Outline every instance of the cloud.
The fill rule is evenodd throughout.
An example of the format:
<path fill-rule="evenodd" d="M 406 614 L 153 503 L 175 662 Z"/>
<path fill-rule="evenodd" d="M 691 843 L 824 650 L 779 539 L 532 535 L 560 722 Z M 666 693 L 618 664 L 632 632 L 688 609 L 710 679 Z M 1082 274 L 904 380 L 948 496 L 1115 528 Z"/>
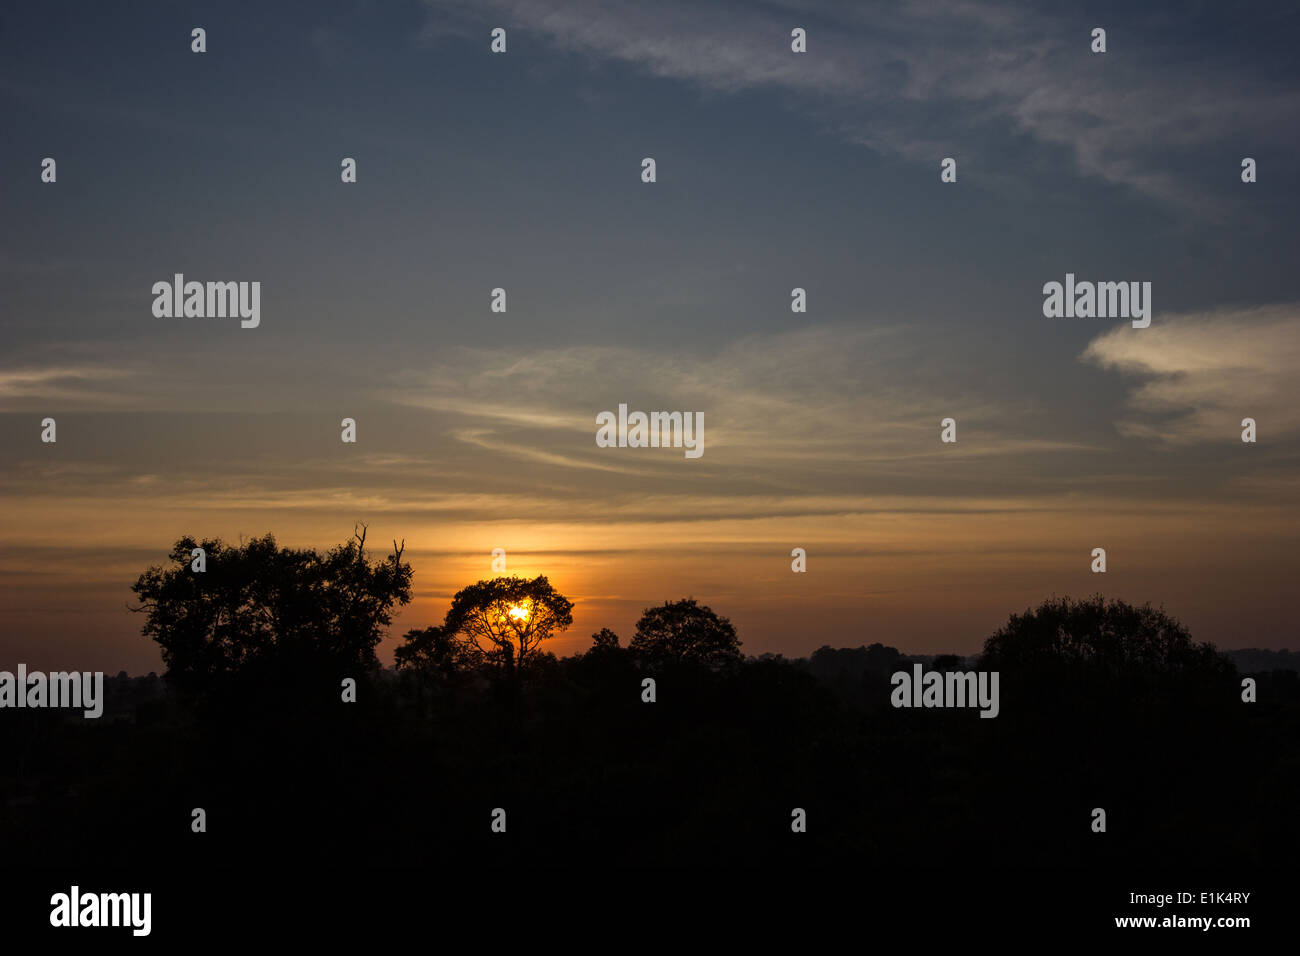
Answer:
<path fill-rule="evenodd" d="M 1155 14 L 1146 24 L 1129 15 L 1127 33 L 1109 39 L 1116 50 L 1102 56 L 1089 53 L 1090 31 L 1076 17 L 1058 16 L 1035 4 L 1016 8 L 968 0 L 923 0 L 863 7 L 827 2 L 779 5 L 707 4 L 676 0 L 648 6 L 628 0 L 596 4 L 554 0 L 425 0 L 432 14 L 426 37 L 465 33 L 467 20 L 488 20 L 539 35 L 561 50 L 636 66 L 652 76 L 685 81 L 724 95 L 759 88 L 790 95 L 800 110 L 815 116 L 846 139 L 884 153 L 936 165 L 945 154 L 985 160 L 986 176 L 994 171 L 990 153 L 1006 156 L 1007 133 L 1018 130 L 1041 144 L 1068 149 L 1080 173 L 1204 210 L 1211 208 L 1203 194 L 1191 197 L 1171 171 L 1170 151 L 1218 142 L 1293 143 L 1300 103 L 1290 89 L 1215 63 L 1205 50 L 1165 49 L 1159 42 L 1165 30 Z M 790 29 L 797 24 L 808 29 L 808 54 L 790 53 Z"/>
<path fill-rule="evenodd" d="M 1144 380 L 1127 395 L 1132 416 L 1118 422 L 1119 431 L 1127 436 L 1158 440 L 1173 445 L 1236 440 L 1243 417 L 1256 418 L 1261 433 L 1273 436 L 1293 435 L 1300 431 L 1300 408 L 1295 403 L 1295 384 L 1300 373 L 1300 304 L 1290 304 L 1157 317 L 1148 329 L 1115 328 L 1093 340 L 1079 358 Z"/>
<path fill-rule="evenodd" d="M 457 441 L 524 461 L 650 476 L 669 481 L 706 471 L 712 476 L 751 473 L 755 467 L 789 479 L 814 468 L 853 474 L 868 466 L 875 476 L 931 470 L 935 458 L 965 459 L 1083 449 L 1084 445 L 1025 434 L 1021 407 L 987 398 L 979 382 L 960 383 L 949 364 L 933 362 L 907 326 L 865 328 L 828 325 L 746 336 L 710 354 L 662 354 L 609 345 L 519 350 L 459 348 L 436 367 L 395 372 L 393 386 L 378 395 L 385 400 L 454 415 L 470 423 L 452 432 Z M 632 410 L 703 412 L 705 454 L 698 465 L 684 467 L 680 456 L 651 452 L 628 461 L 594 445 L 596 415 L 624 403 Z M 981 441 L 940 447 L 939 421 L 950 413 L 959 415 L 965 428 L 986 431 Z"/>
<path fill-rule="evenodd" d="M 103 384 L 130 377 L 130 372 L 115 369 L 71 366 L 17 367 L 0 371 L 0 399 L 8 400 L 33 399 L 71 401 L 104 401 L 113 399 L 113 393 Z"/>
<path fill-rule="evenodd" d="M 8 356 L 9 367 L 0 366 L 0 413 L 16 412 L 125 411 L 193 412 L 317 408 L 323 400 L 363 387 L 374 371 L 345 345 L 295 341 L 288 359 L 283 348 L 248 349 L 240 335 L 187 340 L 166 330 L 143 347 L 135 340 L 49 342 Z M 288 369 L 310 370 L 312 374 L 286 375 Z M 329 376 L 319 375 L 319 369 L 330 369 Z"/>

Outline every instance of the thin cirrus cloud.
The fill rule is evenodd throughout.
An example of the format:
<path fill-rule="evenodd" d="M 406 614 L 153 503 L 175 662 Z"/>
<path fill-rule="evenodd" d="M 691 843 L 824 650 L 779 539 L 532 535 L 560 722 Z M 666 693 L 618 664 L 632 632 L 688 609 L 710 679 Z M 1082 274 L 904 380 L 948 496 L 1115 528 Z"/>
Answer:
<path fill-rule="evenodd" d="M 877 474 L 927 470 L 936 456 L 967 458 L 1048 451 L 1089 450 L 1086 444 L 1031 433 L 1022 423 L 1026 402 L 985 397 L 976 383 L 962 383 L 948 364 L 918 362 L 921 349 L 905 326 L 868 328 L 812 326 L 777 333 L 748 335 L 709 355 L 671 356 L 613 346 L 578 346 L 528 351 L 460 348 L 434 368 L 408 369 L 394 375 L 394 385 L 378 395 L 387 401 L 449 414 L 468 424 L 452 432 L 458 442 L 536 464 L 687 480 L 699 471 L 724 479 L 763 463 L 793 476 L 809 466 L 851 473 L 870 463 Z M 594 444 L 596 413 L 616 410 L 621 402 L 631 410 L 703 412 L 705 456 L 686 470 L 678 458 L 652 453 L 635 462 L 617 459 Z M 939 447 L 940 419 L 958 409 L 965 427 L 988 429 L 981 442 Z"/>
<path fill-rule="evenodd" d="M 425 0 L 431 15 L 422 35 L 427 42 L 469 35 L 468 21 L 515 27 L 560 49 L 606 61 L 630 64 L 655 77 L 684 81 L 723 95 L 759 88 L 789 95 L 791 105 L 811 114 L 848 141 L 909 160 L 933 163 L 959 146 L 963 156 L 980 158 L 988 172 L 1008 153 L 1007 132 L 1015 130 L 1041 145 L 1067 149 L 1080 173 L 1167 201 L 1190 203 L 1189 194 L 1171 170 L 1170 152 L 1225 142 L 1293 143 L 1300 102 L 1286 87 L 1213 61 L 1213 51 L 1192 58 L 1171 56 L 1162 46 L 1159 22 L 1132 28 L 1109 41 L 1119 49 L 1089 61 L 1090 27 L 1038 7 L 931 1 L 857 7 L 832 3 L 700 5 L 679 0 L 649 8 L 630 2 L 592 4 L 534 0 Z M 808 29 L 808 54 L 790 53 L 791 27 Z M 1190 207 L 1211 213 L 1214 205 L 1201 193 Z"/>
<path fill-rule="evenodd" d="M 110 401 L 122 396 L 113 385 L 131 377 L 127 370 L 98 367 L 56 365 L 18 367 L 0 370 L 0 401 L 19 402 L 25 399 L 52 399 L 64 401 Z"/>
<path fill-rule="evenodd" d="M 1300 369 L 1300 303 L 1166 316 L 1138 335 L 1121 326 L 1092 340 L 1080 359 L 1137 378 L 1128 395 L 1129 414 L 1116 424 L 1122 435 L 1160 441 L 1168 445 L 1184 445 L 1235 438 L 1242 419 L 1250 416 L 1273 437 L 1294 436 L 1300 431 L 1300 410 L 1294 401 L 1296 379 Z"/>

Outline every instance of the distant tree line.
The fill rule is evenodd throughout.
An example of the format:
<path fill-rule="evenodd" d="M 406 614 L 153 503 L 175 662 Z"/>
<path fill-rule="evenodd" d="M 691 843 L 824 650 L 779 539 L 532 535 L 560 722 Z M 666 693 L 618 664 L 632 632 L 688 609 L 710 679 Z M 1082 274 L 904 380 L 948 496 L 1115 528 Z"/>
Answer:
<path fill-rule="evenodd" d="M 360 527 L 351 541 L 325 553 L 283 548 L 269 535 L 238 544 L 185 538 L 135 583 L 145 633 L 162 648 L 166 679 L 121 678 L 110 685 L 104 721 L 86 721 L 44 709 L 13 712 L 0 725 L 0 818 L 0 841 L 16 859 L 172 861 L 179 866 L 244 866 L 268 856 L 316 865 L 436 865 L 453 874 L 480 864 L 583 862 L 592 864 L 717 863 L 794 866 L 828 862 L 892 873 L 899 867 L 961 863 L 1091 865 L 1125 873 L 1156 859 L 1179 867 L 1263 863 L 1300 838 L 1292 797 L 1300 786 L 1300 681 L 1293 670 L 1258 675 L 1258 703 L 1247 703 L 1231 663 L 1162 610 L 1101 598 L 1052 598 L 1009 618 L 975 657 L 908 657 L 894 647 L 820 648 L 805 659 L 745 656 L 732 622 L 691 597 L 647 608 L 627 641 L 603 627 L 583 652 L 560 658 L 546 651 L 548 640 L 572 624 L 572 604 L 544 578 L 493 578 L 460 590 L 438 625 L 405 631 L 392 669 L 378 669 L 375 650 L 399 607 L 411 600 L 412 574 L 399 542 L 385 555 L 371 555 Z M 1002 708 L 994 721 L 961 708 L 895 709 L 889 679 L 920 661 L 930 670 L 998 669 Z M 488 829 L 495 807 L 509 814 L 509 838 Z M 1109 832 L 1093 833 L 1090 814 L 1100 806 L 1109 814 Z M 208 833 L 191 832 L 192 809 L 205 808 Z M 356 678 L 355 702 L 340 695 L 340 680 Z M 807 832 L 791 831 L 794 809 L 806 811 Z"/>
<path fill-rule="evenodd" d="M 366 529 L 361 525 L 353 539 L 325 553 L 279 547 L 271 533 L 231 547 L 220 540 L 180 539 L 172 549 L 170 567 L 149 567 L 132 587 L 146 618 L 142 632 L 160 645 L 168 681 L 185 695 L 200 697 L 224 686 L 237 675 L 279 679 L 310 674 L 362 675 L 379 669 L 375 651 L 398 606 L 410 602 L 413 572 L 396 540 L 388 557 L 372 561 L 366 550 Z M 1067 677 L 1074 685 L 1169 682 L 1198 686 L 1236 673 L 1231 660 L 1210 645 L 1195 643 L 1185 628 L 1159 608 L 1137 607 L 1097 595 L 1086 599 L 1055 598 L 1012 618 L 985 642 L 979 667 L 1023 674 L 1031 685 L 1051 688 Z M 441 624 L 407 631 L 394 655 L 398 670 L 446 681 L 480 677 L 518 683 L 528 671 L 555 659 L 541 645 L 571 625 L 573 605 L 543 575 L 532 579 L 502 576 L 477 582 L 456 593 Z M 645 609 L 626 648 L 608 627 L 594 634 L 587 655 L 593 664 L 626 662 L 644 671 L 691 667 L 719 675 L 735 672 L 745 660 L 733 623 L 691 597 Z M 799 666 L 841 694 L 878 681 L 913 660 L 879 643 L 855 649 L 820 648 Z M 936 671 L 962 668 L 966 662 L 953 654 L 926 659 Z M 203 570 L 196 570 L 200 550 Z"/>

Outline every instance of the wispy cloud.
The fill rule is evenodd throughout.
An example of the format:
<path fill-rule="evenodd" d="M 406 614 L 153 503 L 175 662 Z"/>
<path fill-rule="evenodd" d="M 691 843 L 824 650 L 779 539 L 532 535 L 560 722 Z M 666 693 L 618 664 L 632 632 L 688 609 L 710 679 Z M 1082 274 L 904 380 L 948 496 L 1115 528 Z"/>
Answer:
<path fill-rule="evenodd" d="M 129 378 L 130 372 L 119 369 L 71 366 L 43 366 L 39 367 L 24 367 L 0 370 L 0 399 L 49 399 L 63 401 L 113 400 L 113 391 L 104 384 Z"/>
<path fill-rule="evenodd" d="M 722 94 L 763 88 L 784 94 L 844 137 L 884 153 L 933 164 L 953 151 L 986 159 L 1011 153 L 1006 134 L 1013 130 L 1072 154 L 1079 172 L 1166 200 L 1192 202 L 1171 171 L 1169 150 L 1227 141 L 1294 144 L 1300 101 L 1290 88 L 1216 64 L 1201 51 L 1193 55 L 1161 46 L 1161 24 L 1142 25 L 1110 38 L 1112 53 L 1092 57 L 1088 25 L 1035 4 L 1018 7 L 963 0 L 875 4 L 863 8 L 828 2 L 705 5 L 678 0 L 648 6 L 625 0 L 597 4 L 550 0 L 425 0 L 432 13 L 425 36 L 466 35 L 468 20 L 522 29 L 565 51 L 635 66 L 653 76 L 685 81 Z M 788 44 L 793 25 L 808 29 L 808 54 L 793 55 Z"/>
<path fill-rule="evenodd" d="M 1170 445 L 1236 440 L 1243 417 L 1255 418 L 1262 434 L 1281 436 L 1300 433 L 1300 410 L 1295 401 L 1297 376 L 1300 372 L 1300 304 L 1293 304 L 1164 316 L 1146 329 L 1116 328 L 1091 342 L 1080 358 L 1143 379 L 1129 394 L 1130 416 L 1117 424 L 1123 435 L 1159 440 Z"/>
<path fill-rule="evenodd" d="M 978 384 L 956 382 L 951 365 L 930 362 L 908 328 L 810 326 L 779 333 L 749 335 L 708 355 L 657 354 L 616 346 L 579 346 L 538 350 L 458 349 L 435 368 L 405 370 L 394 375 L 395 386 L 379 395 L 389 401 L 453 414 L 473 423 L 455 433 L 458 441 L 536 462 L 623 472 L 632 466 L 594 445 L 596 414 L 627 402 L 630 409 L 698 411 L 704 413 L 706 454 L 695 470 L 744 470 L 760 464 L 795 472 L 811 467 L 851 471 L 869 465 L 877 476 L 930 468 L 930 460 L 1087 450 L 1087 444 L 1024 432 L 1022 408 L 984 396 Z M 986 431 L 979 442 L 939 447 L 939 422 L 949 414 L 960 414 L 964 428 Z M 650 468 L 665 481 L 688 474 L 677 456 L 643 456 L 634 471 Z"/>

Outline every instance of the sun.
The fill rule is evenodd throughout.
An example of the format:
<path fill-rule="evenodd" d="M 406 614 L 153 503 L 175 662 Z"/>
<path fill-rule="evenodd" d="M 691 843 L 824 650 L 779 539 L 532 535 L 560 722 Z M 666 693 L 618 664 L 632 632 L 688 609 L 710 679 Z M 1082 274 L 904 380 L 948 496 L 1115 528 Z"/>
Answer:
<path fill-rule="evenodd" d="M 527 607 L 522 605 L 515 605 L 510 608 L 508 612 L 509 616 L 514 619 L 520 621 L 526 620 L 529 616 L 529 611 Z"/>

